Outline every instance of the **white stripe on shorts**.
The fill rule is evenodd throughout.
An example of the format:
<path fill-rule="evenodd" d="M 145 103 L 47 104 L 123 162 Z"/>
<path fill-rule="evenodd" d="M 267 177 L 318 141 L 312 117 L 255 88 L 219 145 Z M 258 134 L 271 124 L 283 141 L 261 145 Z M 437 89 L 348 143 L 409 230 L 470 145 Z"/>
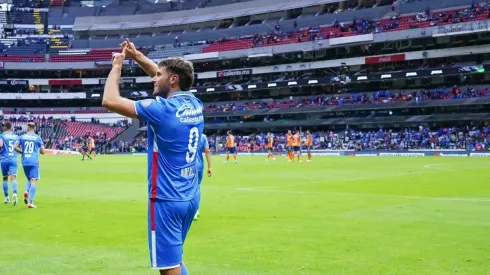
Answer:
<path fill-rule="evenodd" d="M 152 266 L 153 268 L 157 268 L 157 263 L 156 240 L 156 233 L 155 231 L 151 231 L 151 236 L 152 252 L 151 250 L 152 256 Z"/>

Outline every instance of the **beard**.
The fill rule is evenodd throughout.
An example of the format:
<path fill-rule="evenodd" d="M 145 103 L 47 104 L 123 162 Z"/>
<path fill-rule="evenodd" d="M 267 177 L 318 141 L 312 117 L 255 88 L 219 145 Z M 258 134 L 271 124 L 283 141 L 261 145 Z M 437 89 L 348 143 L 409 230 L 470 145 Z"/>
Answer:
<path fill-rule="evenodd" d="M 159 84 L 159 86 L 157 83 L 157 85 L 154 89 L 153 95 L 156 96 L 160 96 L 164 98 L 167 98 L 169 94 L 170 90 L 170 86 L 169 79 L 166 79 L 168 80 L 164 82 Z"/>

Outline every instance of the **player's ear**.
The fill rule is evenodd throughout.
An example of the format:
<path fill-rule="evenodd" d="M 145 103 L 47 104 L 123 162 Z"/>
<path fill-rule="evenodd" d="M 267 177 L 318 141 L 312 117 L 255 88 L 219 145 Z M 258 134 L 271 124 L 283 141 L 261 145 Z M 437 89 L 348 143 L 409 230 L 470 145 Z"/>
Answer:
<path fill-rule="evenodd" d="M 179 82 L 179 76 L 176 74 L 175 74 L 171 76 L 171 84 L 175 84 Z"/>

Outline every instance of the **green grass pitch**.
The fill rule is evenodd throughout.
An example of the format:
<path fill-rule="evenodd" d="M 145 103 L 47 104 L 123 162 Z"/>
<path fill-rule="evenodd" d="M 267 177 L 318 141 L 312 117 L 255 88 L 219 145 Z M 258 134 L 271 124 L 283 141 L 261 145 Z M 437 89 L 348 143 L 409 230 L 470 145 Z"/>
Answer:
<path fill-rule="evenodd" d="M 185 246 L 185 262 L 192 275 L 295 275 L 299 274 L 316 275 L 387 275 L 490 274 L 490 191 L 489 158 L 401 157 L 315 157 L 312 163 L 287 163 L 283 157 L 267 162 L 264 157 L 239 157 L 240 164 L 222 164 L 223 157 L 214 157 L 214 176 L 204 180 L 202 190 L 201 217 L 193 225 Z M 41 160 L 41 178 L 36 199 L 37 209 L 29 209 L 22 203 L 17 206 L 0 205 L 0 274 L 157 274 L 148 267 L 146 158 L 142 156 L 101 156 L 95 160 L 82 162 L 75 156 L 44 156 Z M 24 190 L 23 174 L 20 170 L 19 188 Z"/>

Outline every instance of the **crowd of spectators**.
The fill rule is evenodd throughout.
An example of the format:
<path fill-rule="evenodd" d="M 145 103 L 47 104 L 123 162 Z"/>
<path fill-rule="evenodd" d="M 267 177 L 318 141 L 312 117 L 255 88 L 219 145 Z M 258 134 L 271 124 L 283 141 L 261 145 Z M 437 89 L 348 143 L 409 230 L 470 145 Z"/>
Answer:
<path fill-rule="evenodd" d="M 351 130 L 345 131 L 342 135 L 330 133 L 323 136 L 323 141 L 320 146 L 327 149 L 344 149 L 367 150 L 392 150 L 415 149 L 465 149 L 473 151 L 489 150 L 490 141 L 490 127 L 486 126 L 482 127 L 473 127 L 467 126 L 462 128 L 452 127 L 433 130 L 422 126 L 417 129 L 405 129 L 396 131 L 381 129 L 377 131 L 367 131 L 367 132 Z"/>
<path fill-rule="evenodd" d="M 389 22 L 376 21 L 368 18 L 363 18 L 359 19 L 354 17 L 351 23 L 340 22 L 336 18 L 332 23 L 333 28 L 326 28 L 319 26 L 315 26 L 299 29 L 295 21 L 293 29 L 284 31 L 280 29 L 279 25 L 275 25 L 273 29 L 267 33 L 260 33 L 245 35 L 238 37 L 227 37 L 221 38 L 215 41 L 206 41 L 207 44 L 238 40 L 251 39 L 253 43 L 253 47 L 259 47 L 268 44 L 275 43 L 297 37 L 297 43 L 302 42 L 327 39 L 339 37 L 343 37 L 345 33 L 352 35 L 375 33 L 397 30 L 400 26 L 400 20 L 409 18 L 409 28 L 417 28 L 424 25 L 420 23 L 429 22 L 429 26 L 435 26 L 452 23 L 454 24 L 473 20 L 481 14 L 489 11 L 490 7 L 488 3 L 484 3 L 480 5 L 474 3 L 468 8 L 458 10 L 454 12 L 446 11 L 442 11 L 432 12 L 427 6 L 426 10 L 411 16 L 402 18 L 400 14 L 396 13 L 390 18 Z M 334 30 L 340 30 L 340 32 Z"/>
<path fill-rule="evenodd" d="M 428 100 L 443 100 L 467 98 L 490 97 L 490 88 L 480 89 L 469 88 L 462 89 L 457 86 L 450 88 L 442 88 L 416 91 L 406 92 L 399 92 L 381 91 L 373 93 L 366 93 L 339 95 L 329 95 L 315 96 L 299 98 L 289 97 L 289 99 L 279 100 L 274 100 L 270 99 L 266 100 L 240 103 L 212 104 L 205 107 L 204 112 L 236 112 L 260 109 L 287 108 L 312 107 L 337 105 L 356 104 L 379 104 L 391 102 L 414 101 L 418 103 Z"/>
<path fill-rule="evenodd" d="M 11 7 L 11 11 L 22 11 L 31 10 L 37 8 L 42 8 L 43 6 L 43 1 L 41 0 L 26 0 L 22 1 L 16 0 L 18 1 L 15 1 L 13 6 Z"/>

